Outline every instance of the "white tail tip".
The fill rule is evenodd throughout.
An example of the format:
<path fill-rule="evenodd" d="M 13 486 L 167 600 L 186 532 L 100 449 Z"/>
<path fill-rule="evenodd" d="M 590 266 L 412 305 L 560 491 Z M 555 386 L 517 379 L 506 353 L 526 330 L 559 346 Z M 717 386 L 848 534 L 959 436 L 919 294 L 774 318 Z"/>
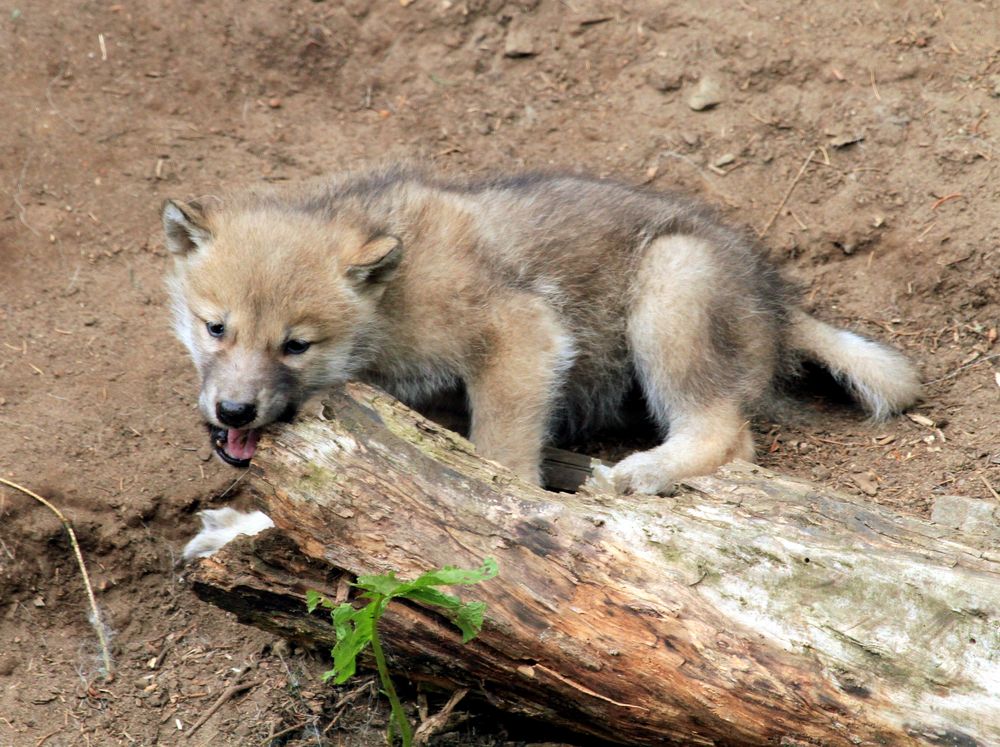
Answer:
<path fill-rule="evenodd" d="M 273 521 L 261 511 L 243 512 L 227 507 L 220 509 L 207 509 L 199 512 L 202 522 L 202 528 L 185 546 L 182 557 L 184 561 L 212 555 L 240 534 L 251 536 L 274 526 Z"/>

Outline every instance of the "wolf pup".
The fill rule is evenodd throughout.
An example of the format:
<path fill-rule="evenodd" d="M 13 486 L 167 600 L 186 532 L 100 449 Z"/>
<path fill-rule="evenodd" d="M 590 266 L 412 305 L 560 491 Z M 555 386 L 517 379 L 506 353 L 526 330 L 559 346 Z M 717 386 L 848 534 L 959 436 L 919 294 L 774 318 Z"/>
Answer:
<path fill-rule="evenodd" d="M 202 204 L 169 200 L 162 211 L 166 242 L 177 262 L 169 281 L 177 334 L 189 350 L 203 382 L 199 402 L 218 455 L 233 465 L 248 465 L 263 427 L 292 418 L 305 399 L 352 378 L 372 382 L 415 407 L 446 391 L 464 387 L 471 413 L 471 439 L 481 453 L 538 484 L 541 447 L 554 432 L 580 432 L 615 422 L 630 388 L 637 383 L 665 441 L 651 450 L 630 455 L 610 471 L 618 491 L 656 494 L 681 478 L 706 473 L 736 458 L 751 460 L 755 454 L 747 419 L 805 359 L 827 368 L 873 418 L 882 419 L 913 404 L 921 389 L 916 371 L 900 353 L 851 332 L 829 326 L 799 309 L 794 293 L 746 236 L 724 225 L 710 209 L 682 198 L 587 177 L 532 174 L 479 181 L 446 181 L 402 168 L 331 178 L 294 189 L 252 191 Z"/>

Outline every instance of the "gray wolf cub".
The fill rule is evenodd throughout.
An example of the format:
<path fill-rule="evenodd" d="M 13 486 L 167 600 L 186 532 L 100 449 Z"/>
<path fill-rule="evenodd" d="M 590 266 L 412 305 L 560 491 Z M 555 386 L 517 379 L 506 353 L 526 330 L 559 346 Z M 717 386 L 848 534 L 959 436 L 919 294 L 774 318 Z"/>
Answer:
<path fill-rule="evenodd" d="M 710 209 L 679 197 L 581 176 L 531 174 L 477 181 L 447 181 L 399 168 L 333 177 L 298 188 L 251 191 L 203 203 L 166 201 L 162 213 L 167 245 L 177 261 L 169 282 L 177 334 L 190 351 L 202 381 L 199 404 L 219 456 L 231 464 L 246 465 L 254 453 L 261 428 L 292 417 L 307 398 L 351 378 L 369 381 L 416 407 L 448 390 L 464 387 L 471 413 L 471 439 L 481 453 L 537 484 L 542 444 L 555 431 L 576 433 L 615 422 L 630 388 L 636 383 L 665 439 L 659 447 L 624 458 L 610 473 L 616 490 L 656 494 L 683 477 L 709 472 L 734 458 L 753 459 L 754 449 L 747 419 L 804 360 L 826 367 L 872 417 L 881 419 L 912 405 L 921 390 L 916 371 L 901 354 L 853 333 L 829 326 L 801 311 L 790 288 L 745 235 L 724 225 Z"/>

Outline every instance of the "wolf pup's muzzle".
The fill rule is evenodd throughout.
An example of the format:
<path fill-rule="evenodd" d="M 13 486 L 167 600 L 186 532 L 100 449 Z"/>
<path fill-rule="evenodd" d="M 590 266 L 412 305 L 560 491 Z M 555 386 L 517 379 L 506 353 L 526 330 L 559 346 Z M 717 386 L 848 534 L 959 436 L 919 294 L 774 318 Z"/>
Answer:
<path fill-rule="evenodd" d="M 261 428 L 240 429 L 236 428 L 227 428 L 208 423 L 207 426 L 214 451 L 226 463 L 239 468 L 248 468 L 252 458 L 256 452 L 261 432 Z M 298 405 L 290 402 L 278 418 L 277 422 L 291 422 L 298 413 Z"/>
<path fill-rule="evenodd" d="M 209 424 L 208 428 L 212 445 L 215 452 L 223 461 L 235 467 L 244 468 L 249 467 L 251 458 L 255 453 L 260 434 L 260 429 L 247 429 L 223 428 Z"/>

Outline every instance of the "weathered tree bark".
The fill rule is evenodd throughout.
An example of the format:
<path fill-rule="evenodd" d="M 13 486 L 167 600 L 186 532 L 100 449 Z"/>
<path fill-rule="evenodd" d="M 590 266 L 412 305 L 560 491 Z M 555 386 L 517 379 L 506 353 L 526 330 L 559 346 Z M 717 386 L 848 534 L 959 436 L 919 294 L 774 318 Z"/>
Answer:
<path fill-rule="evenodd" d="M 307 587 L 334 595 L 340 575 L 398 571 L 404 578 L 441 565 L 475 566 L 487 555 L 499 561 L 500 577 L 461 593 L 488 603 L 487 623 L 480 637 L 463 647 L 455 630 L 437 613 L 411 603 L 394 603 L 384 619 L 384 636 L 396 669 L 409 677 L 480 690 L 492 703 L 619 744 L 1000 744 L 1000 552 L 969 547 L 937 526 L 838 496 L 750 465 L 734 465 L 715 476 L 691 479 L 672 498 L 618 497 L 550 493 L 521 483 L 502 469 L 477 457 L 468 442 L 424 420 L 378 391 L 355 384 L 326 403 L 323 419 L 306 419 L 277 433 L 259 453 L 251 482 L 278 529 L 230 546 L 192 571 L 195 592 L 249 622 L 287 636 L 331 645 L 328 617 L 305 615 L 302 599 Z"/>

